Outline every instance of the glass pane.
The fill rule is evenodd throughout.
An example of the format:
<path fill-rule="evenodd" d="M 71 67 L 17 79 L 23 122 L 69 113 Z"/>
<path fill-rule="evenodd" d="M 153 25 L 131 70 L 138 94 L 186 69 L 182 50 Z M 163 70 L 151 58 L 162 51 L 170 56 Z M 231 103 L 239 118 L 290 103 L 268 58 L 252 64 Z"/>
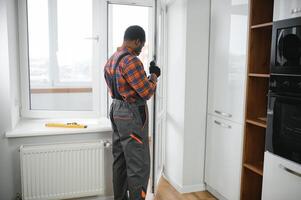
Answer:
<path fill-rule="evenodd" d="M 288 159 L 296 162 L 301 164 L 301 149 L 300 145 L 301 137 L 301 104 L 300 100 L 294 99 L 285 98 L 281 99 L 276 98 L 275 105 L 273 111 L 274 111 L 273 130 L 273 142 L 274 152 L 279 155 Z"/>
<path fill-rule="evenodd" d="M 59 70 L 59 82 L 91 82 L 92 80 L 91 71 L 92 73 L 92 47 L 93 43 L 92 34 L 92 0 L 57 0 L 58 8 L 58 22 L 58 49 L 57 53 Z"/>
<path fill-rule="evenodd" d="M 30 84 L 30 106 L 32 110 L 51 110 L 74 111 L 85 111 L 92 110 L 93 105 L 92 84 L 93 48 L 94 43 L 98 41 L 93 36 L 93 9 L 92 0 L 27 0 L 28 6 L 28 28 Z"/>
<path fill-rule="evenodd" d="M 123 38 L 126 28 L 132 25 L 139 25 L 145 30 L 146 34 L 146 42 L 144 47 L 139 57 L 143 63 L 145 68 L 149 66 L 149 63 L 152 58 L 152 53 L 151 49 L 152 39 L 150 36 L 152 35 L 150 27 L 150 23 L 151 17 L 150 19 L 152 8 L 139 6 L 120 5 L 116 4 L 109 4 L 109 57 L 115 52 L 117 48 L 121 46 L 123 42 Z"/>
<path fill-rule="evenodd" d="M 30 84 L 33 86 L 37 86 L 42 85 L 49 84 L 50 79 L 49 74 L 49 37 L 48 14 L 48 0 L 28 0 L 28 29 L 29 51 L 30 75 Z"/>

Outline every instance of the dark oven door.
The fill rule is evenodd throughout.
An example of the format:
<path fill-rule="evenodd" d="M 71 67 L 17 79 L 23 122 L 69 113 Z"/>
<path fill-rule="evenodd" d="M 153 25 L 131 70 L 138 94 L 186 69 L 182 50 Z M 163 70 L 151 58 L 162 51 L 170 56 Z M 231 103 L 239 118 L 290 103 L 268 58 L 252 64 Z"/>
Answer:
<path fill-rule="evenodd" d="M 278 74 L 286 74 L 301 75 L 301 17 L 297 18 L 279 21 L 273 23 L 272 47 L 271 50 L 271 73 Z"/>
<path fill-rule="evenodd" d="M 274 94 L 269 94 L 268 113 L 268 122 L 266 144 L 266 150 L 283 157 L 301 164 L 301 97 L 292 97 L 282 96 Z"/>

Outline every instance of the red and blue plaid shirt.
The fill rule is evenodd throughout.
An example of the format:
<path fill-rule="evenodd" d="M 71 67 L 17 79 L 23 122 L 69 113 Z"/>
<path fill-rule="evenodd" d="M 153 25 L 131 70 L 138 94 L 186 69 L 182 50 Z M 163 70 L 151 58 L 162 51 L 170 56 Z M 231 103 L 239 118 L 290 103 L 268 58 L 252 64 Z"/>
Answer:
<path fill-rule="evenodd" d="M 111 97 L 113 97 L 112 87 L 114 75 L 114 67 L 121 54 L 128 53 L 130 54 L 121 59 L 117 67 L 116 72 L 116 82 L 118 91 L 125 101 L 130 102 L 135 102 L 138 98 L 142 98 L 143 100 L 147 100 L 151 98 L 155 91 L 157 81 L 157 77 L 155 74 L 151 74 L 148 78 L 147 76 L 142 63 L 132 49 L 123 47 L 117 50 L 111 57 L 107 62 L 104 68 L 104 73 L 106 82 L 108 86 Z"/>

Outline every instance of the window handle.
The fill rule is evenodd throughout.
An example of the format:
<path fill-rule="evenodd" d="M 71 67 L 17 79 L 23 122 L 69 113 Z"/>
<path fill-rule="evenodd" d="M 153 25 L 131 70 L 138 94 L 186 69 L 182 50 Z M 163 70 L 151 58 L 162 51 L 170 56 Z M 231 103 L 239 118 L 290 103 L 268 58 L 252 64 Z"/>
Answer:
<path fill-rule="evenodd" d="M 232 117 L 232 114 L 226 113 L 221 111 L 215 110 L 214 112 L 220 115 L 230 118 Z"/>
<path fill-rule="evenodd" d="M 98 36 L 90 37 L 86 37 L 83 39 L 90 40 L 96 40 L 98 43 L 99 39 L 99 36 L 97 35 Z"/>
<path fill-rule="evenodd" d="M 222 127 L 230 129 L 233 128 L 231 126 L 224 123 L 218 122 L 220 121 L 215 120 L 214 123 Z"/>
<path fill-rule="evenodd" d="M 295 171 L 288 168 L 281 164 L 279 164 L 279 168 L 283 169 L 284 170 L 289 173 L 299 177 L 301 177 L 301 173 Z"/>

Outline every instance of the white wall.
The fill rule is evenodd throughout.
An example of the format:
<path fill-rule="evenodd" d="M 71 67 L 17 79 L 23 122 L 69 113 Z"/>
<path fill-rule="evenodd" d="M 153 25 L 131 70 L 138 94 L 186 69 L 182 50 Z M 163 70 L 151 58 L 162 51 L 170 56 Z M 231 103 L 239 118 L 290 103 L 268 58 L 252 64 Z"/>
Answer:
<path fill-rule="evenodd" d="M 51 136 L 16 138 L 11 138 L 9 139 L 5 137 L 5 131 L 10 130 L 13 124 L 17 122 L 17 120 L 11 120 L 14 118 L 18 119 L 19 113 L 19 81 L 18 73 L 19 67 L 18 44 L 17 0 L 0 0 L 0 67 L 1 71 L 0 76 L 0 200 L 15 200 L 16 194 L 21 192 L 21 181 L 19 157 L 19 146 L 26 144 L 36 144 L 61 142 L 84 141 L 90 140 L 109 139 L 111 138 L 111 133 L 97 133 Z M 106 187 L 105 196 L 112 196 L 112 176 L 111 171 L 112 159 L 111 152 L 109 149 L 105 155 L 106 164 L 105 167 L 105 183 Z"/>
<path fill-rule="evenodd" d="M 186 0 L 177 0 L 168 6 L 167 21 L 167 37 L 168 51 L 167 55 L 168 63 L 167 69 L 168 73 L 167 78 L 167 98 L 166 135 L 166 150 L 164 172 L 168 179 L 175 184 L 182 185 L 183 179 L 183 151 L 184 143 L 183 145 L 184 135 L 184 122 L 185 90 L 185 65 L 186 61 L 185 57 L 186 51 L 186 10 L 187 4 Z"/>
<path fill-rule="evenodd" d="M 10 122 L 10 103 L 9 70 L 8 45 L 7 19 L 6 4 L 6 0 L 0 0 L 0 67 L 1 71 L 0 76 L 0 137 L 0 195 L 1 199 L 8 199 L 8 200 L 12 199 L 13 192 L 14 186 L 12 177 L 13 175 L 13 165 L 10 158 L 8 153 L 9 149 L 7 146 L 7 141 L 3 139 L 3 132 L 8 129 Z"/>
<path fill-rule="evenodd" d="M 169 3 L 167 8 L 168 28 L 168 54 L 167 109 L 166 151 L 164 173 L 171 183 L 181 192 L 189 192 L 203 190 L 204 186 L 203 182 L 205 142 L 207 94 L 208 59 L 210 0 L 201 1 L 197 0 L 174 0 Z"/>
<path fill-rule="evenodd" d="M 205 142 L 207 103 L 207 83 L 208 71 L 209 37 L 210 5 L 210 0 L 188 0 L 187 23 L 186 52 L 186 76 L 185 99 L 185 124 L 184 157 L 183 184 L 196 188 L 204 187 L 203 183 L 204 179 Z"/>
<path fill-rule="evenodd" d="M 8 39 L 9 43 L 8 47 L 9 51 L 9 57 L 10 79 L 10 84 L 14 84 L 18 87 L 11 87 L 10 90 L 10 96 L 11 100 L 10 105 L 12 116 L 13 114 L 12 121 L 12 126 L 13 126 L 17 123 L 19 119 L 20 97 L 20 92 L 19 88 L 20 83 L 19 70 L 19 53 L 18 32 L 18 28 L 17 19 L 18 21 L 17 5 L 16 0 L 7 0 L 7 16 L 8 24 L 7 22 L 8 35 Z"/>

